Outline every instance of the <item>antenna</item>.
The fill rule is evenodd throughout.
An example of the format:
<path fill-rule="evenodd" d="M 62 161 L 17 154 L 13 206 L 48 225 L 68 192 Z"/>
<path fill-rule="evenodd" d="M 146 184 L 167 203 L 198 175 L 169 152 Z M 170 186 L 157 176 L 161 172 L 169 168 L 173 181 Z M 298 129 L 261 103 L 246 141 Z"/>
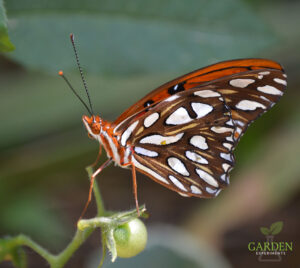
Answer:
<path fill-rule="evenodd" d="M 65 76 L 62 70 L 61 69 L 58 73 L 65 81 L 68 85 L 69 87 L 81 102 L 85 107 L 91 116 L 94 114 L 92 112 L 87 105 L 78 94 L 72 86 L 69 81 Z"/>
<path fill-rule="evenodd" d="M 80 64 L 78 55 L 74 40 L 74 36 L 71 32 L 70 37 L 71 41 L 75 55 L 77 64 L 81 77 L 83 83 L 88 99 L 90 107 L 90 112 L 91 110 L 92 114 L 94 114 L 90 97 L 87 87 L 87 84 L 83 74 L 83 72 Z"/>

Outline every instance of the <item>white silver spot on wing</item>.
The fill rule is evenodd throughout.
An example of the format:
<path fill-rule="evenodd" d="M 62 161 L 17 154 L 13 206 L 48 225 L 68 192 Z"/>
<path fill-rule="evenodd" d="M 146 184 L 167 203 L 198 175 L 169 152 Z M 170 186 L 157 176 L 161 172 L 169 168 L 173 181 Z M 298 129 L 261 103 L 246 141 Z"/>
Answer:
<path fill-rule="evenodd" d="M 164 136 L 156 134 L 147 136 L 141 139 L 140 142 L 140 143 L 145 144 L 164 145 L 166 145 L 170 144 L 175 143 L 181 139 L 183 137 L 184 133 L 179 133 L 173 136 Z"/>
<path fill-rule="evenodd" d="M 213 97 L 220 97 L 221 95 L 217 92 L 210 90 L 200 90 L 202 91 L 198 91 L 194 92 L 194 95 L 199 96 L 204 98 Z"/>
<path fill-rule="evenodd" d="M 184 197 L 189 197 L 189 195 L 181 193 L 182 192 L 178 192 L 178 194 Z"/>
<path fill-rule="evenodd" d="M 220 157 L 231 162 L 232 162 L 232 158 L 231 154 L 221 153 L 220 152 Z"/>
<path fill-rule="evenodd" d="M 281 84 L 286 86 L 287 84 L 286 80 L 281 79 L 277 78 L 272 79 L 277 83 Z"/>
<path fill-rule="evenodd" d="M 213 107 L 210 105 L 202 103 L 194 102 L 192 102 L 191 105 L 192 108 L 197 115 L 197 119 L 201 118 L 205 116 L 213 110 Z"/>
<path fill-rule="evenodd" d="M 226 172 L 228 171 L 228 169 L 232 166 L 228 165 L 230 164 L 224 163 L 222 165 L 223 170 Z M 223 175 L 224 175 L 224 174 L 223 173 Z M 221 177 L 222 179 L 222 176 Z"/>
<path fill-rule="evenodd" d="M 175 171 L 180 174 L 184 176 L 189 176 L 189 173 L 184 164 L 181 160 L 175 157 L 169 157 L 167 160 L 168 165 Z"/>
<path fill-rule="evenodd" d="M 242 132 L 242 129 L 238 127 L 237 127 L 235 131 L 239 134 Z"/>
<path fill-rule="evenodd" d="M 136 121 L 128 127 L 123 133 L 121 137 L 121 145 L 124 146 L 125 146 L 128 139 L 136 127 L 138 125 L 139 121 Z"/>
<path fill-rule="evenodd" d="M 197 148 L 204 150 L 208 149 L 208 145 L 206 141 L 206 138 L 202 136 L 198 135 L 193 136 L 190 140 L 190 144 Z"/>
<path fill-rule="evenodd" d="M 229 132 L 233 132 L 233 129 L 231 128 L 224 127 L 218 126 L 214 126 L 210 128 L 212 129 L 211 130 L 216 133 L 222 133 Z"/>
<path fill-rule="evenodd" d="M 142 170 L 143 170 L 158 180 L 166 184 L 169 184 L 169 181 L 168 181 L 164 178 L 155 172 L 151 169 L 143 165 L 136 160 L 134 156 L 132 156 L 132 161 L 135 166 L 136 167 Z"/>
<path fill-rule="evenodd" d="M 178 125 L 187 123 L 193 120 L 189 115 L 186 109 L 182 107 L 181 107 L 176 110 L 166 119 L 165 123 L 168 125 Z"/>
<path fill-rule="evenodd" d="M 169 174 L 169 179 L 172 181 L 175 186 L 184 191 L 187 191 L 183 184 L 176 178 L 174 176 L 170 175 Z"/>
<path fill-rule="evenodd" d="M 196 167 L 196 171 L 200 178 L 202 179 L 209 184 L 215 187 L 218 187 L 219 186 L 218 182 L 214 179 L 215 178 L 206 172 L 200 169 L 197 169 Z"/>
<path fill-rule="evenodd" d="M 153 113 L 148 116 L 144 119 L 144 126 L 147 128 L 154 124 L 159 118 L 159 114 L 156 112 L 154 113 Z"/>
<path fill-rule="evenodd" d="M 255 80 L 253 79 L 242 79 L 238 78 L 240 79 L 234 79 L 230 80 L 229 84 L 235 87 L 244 88 L 251 84 L 255 82 Z"/>
<path fill-rule="evenodd" d="M 226 136 L 226 140 L 233 142 L 233 137 L 232 136 L 228 136 L 227 138 Z"/>
<path fill-rule="evenodd" d="M 154 151 L 149 150 L 141 147 L 136 147 L 138 146 L 134 147 L 134 151 L 138 154 L 150 157 L 157 157 L 158 155 L 158 153 Z"/>
<path fill-rule="evenodd" d="M 266 75 L 269 75 L 271 73 L 268 71 L 263 71 L 258 73 L 260 74 L 258 75 L 264 75 L 262 76 Z"/>
<path fill-rule="evenodd" d="M 215 194 L 215 196 L 218 196 L 220 193 L 222 189 L 218 189 Z"/>
<path fill-rule="evenodd" d="M 287 78 L 287 75 L 286 74 L 282 74 L 283 77 Z"/>
<path fill-rule="evenodd" d="M 229 143 L 223 143 L 223 146 L 229 150 L 231 150 L 233 145 Z"/>
<path fill-rule="evenodd" d="M 173 101 L 179 97 L 179 96 L 175 94 L 176 95 L 173 95 L 164 100 L 165 101 L 169 102 Z"/>
<path fill-rule="evenodd" d="M 192 193 L 197 194 L 202 194 L 202 192 L 197 186 L 193 185 L 191 185 L 190 188 L 192 192 Z"/>
<path fill-rule="evenodd" d="M 268 102 L 269 104 L 271 101 L 269 99 L 262 95 L 261 94 L 260 98 Z"/>
<path fill-rule="evenodd" d="M 223 174 L 220 176 L 221 180 L 222 180 L 226 182 L 227 177 L 226 174 Z"/>
<path fill-rule="evenodd" d="M 236 108 L 240 109 L 241 110 L 254 110 L 258 108 L 266 109 L 266 105 L 265 107 L 264 105 L 260 103 L 255 101 L 245 100 L 241 100 L 237 105 L 236 103 Z"/>
<path fill-rule="evenodd" d="M 242 127 L 246 124 L 245 123 L 239 120 L 235 120 L 235 123 L 240 126 Z"/>
<path fill-rule="evenodd" d="M 266 86 L 258 87 L 257 86 L 257 90 L 264 93 L 274 95 L 282 95 L 283 93 L 283 92 L 274 87 L 269 85 L 264 85 Z"/>
<path fill-rule="evenodd" d="M 218 189 L 213 189 L 209 187 L 207 187 L 205 188 L 208 193 L 212 194 L 216 194 L 218 191 Z"/>
<path fill-rule="evenodd" d="M 208 164 L 208 162 L 205 158 L 198 154 L 194 152 L 190 151 L 186 151 L 185 154 L 185 155 L 188 159 L 201 164 Z"/>
<path fill-rule="evenodd" d="M 233 126 L 234 126 L 233 120 L 231 119 L 227 121 L 226 124 L 226 125 Z"/>

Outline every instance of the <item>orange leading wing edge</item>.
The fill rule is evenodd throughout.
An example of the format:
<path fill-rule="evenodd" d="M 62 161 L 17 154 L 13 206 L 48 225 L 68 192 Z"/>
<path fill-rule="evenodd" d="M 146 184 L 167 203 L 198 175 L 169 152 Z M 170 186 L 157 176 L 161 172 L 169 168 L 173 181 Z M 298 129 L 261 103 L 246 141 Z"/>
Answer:
<path fill-rule="evenodd" d="M 116 125 L 118 124 L 128 117 L 136 113 L 145 109 L 145 104 L 150 101 L 152 104 L 157 103 L 165 99 L 171 95 L 168 92 L 169 89 L 180 83 L 182 83 L 184 90 L 190 89 L 205 83 L 222 77 L 231 75 L 237 73 L 260 69 L 275 69 L 282 70 L 281 65 L 273 61 L 265 59 L 241 59 L 235 60 L 225 61 L 202 68 L 177 78 L 171 81 L 166 83 L 152 91 L 136 103 L 130 107 L 117 118 L 114 123 Z"/>

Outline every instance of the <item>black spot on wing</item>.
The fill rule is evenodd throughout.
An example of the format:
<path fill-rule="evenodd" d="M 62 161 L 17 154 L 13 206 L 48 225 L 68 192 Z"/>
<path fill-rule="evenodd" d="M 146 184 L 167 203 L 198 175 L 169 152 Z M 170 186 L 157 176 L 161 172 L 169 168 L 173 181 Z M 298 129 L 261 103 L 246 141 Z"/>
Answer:
<path fill-rule="evenodd" d="M 146 108 L 147 107 L 153 104 L 154 102 L 154 101 L 150 99 L 151 100 L 148 100 L 145 102 L 143 106 Z"/>
<path fill-rule="evenodd" d="M 182 82 L 177 84 L 173 86 L 172 85 L 169 89 L 168 87 L 168 93 L 171 95 L 173 95 L 177 93 L 185 90 L 184 86 L 185 82 Z"/>

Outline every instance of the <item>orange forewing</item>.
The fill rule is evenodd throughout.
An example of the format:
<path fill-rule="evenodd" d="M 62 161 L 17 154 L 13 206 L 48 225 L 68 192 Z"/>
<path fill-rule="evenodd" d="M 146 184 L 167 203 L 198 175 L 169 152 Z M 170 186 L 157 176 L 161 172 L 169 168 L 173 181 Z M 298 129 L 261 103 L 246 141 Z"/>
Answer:
<path fill-rule="evenodd" d="M 245 72 L 250 70 L 265 69 L 273 69 L 282 70 L 282 67 L 277 63 L 273 61 L 265 59 L 242 59 L 238 60 L 234 60 L 226 61 L 211 65 L 197 70 L 182 76 L 162 85 L 148 94 L 136 103 L 130 107 L 117 118 L 114 123 L 116 125 L 132 115 L 136 113 L 145 109 L 144 103 L 150 100 L 155 104 L 165 99 L 171 95 L 167 92 L 169 88 L 178 84 L 184 82 L 183 86 L 185 90 L 199 86 L 211 81 L 217 79 L 237 73 Z"/>

